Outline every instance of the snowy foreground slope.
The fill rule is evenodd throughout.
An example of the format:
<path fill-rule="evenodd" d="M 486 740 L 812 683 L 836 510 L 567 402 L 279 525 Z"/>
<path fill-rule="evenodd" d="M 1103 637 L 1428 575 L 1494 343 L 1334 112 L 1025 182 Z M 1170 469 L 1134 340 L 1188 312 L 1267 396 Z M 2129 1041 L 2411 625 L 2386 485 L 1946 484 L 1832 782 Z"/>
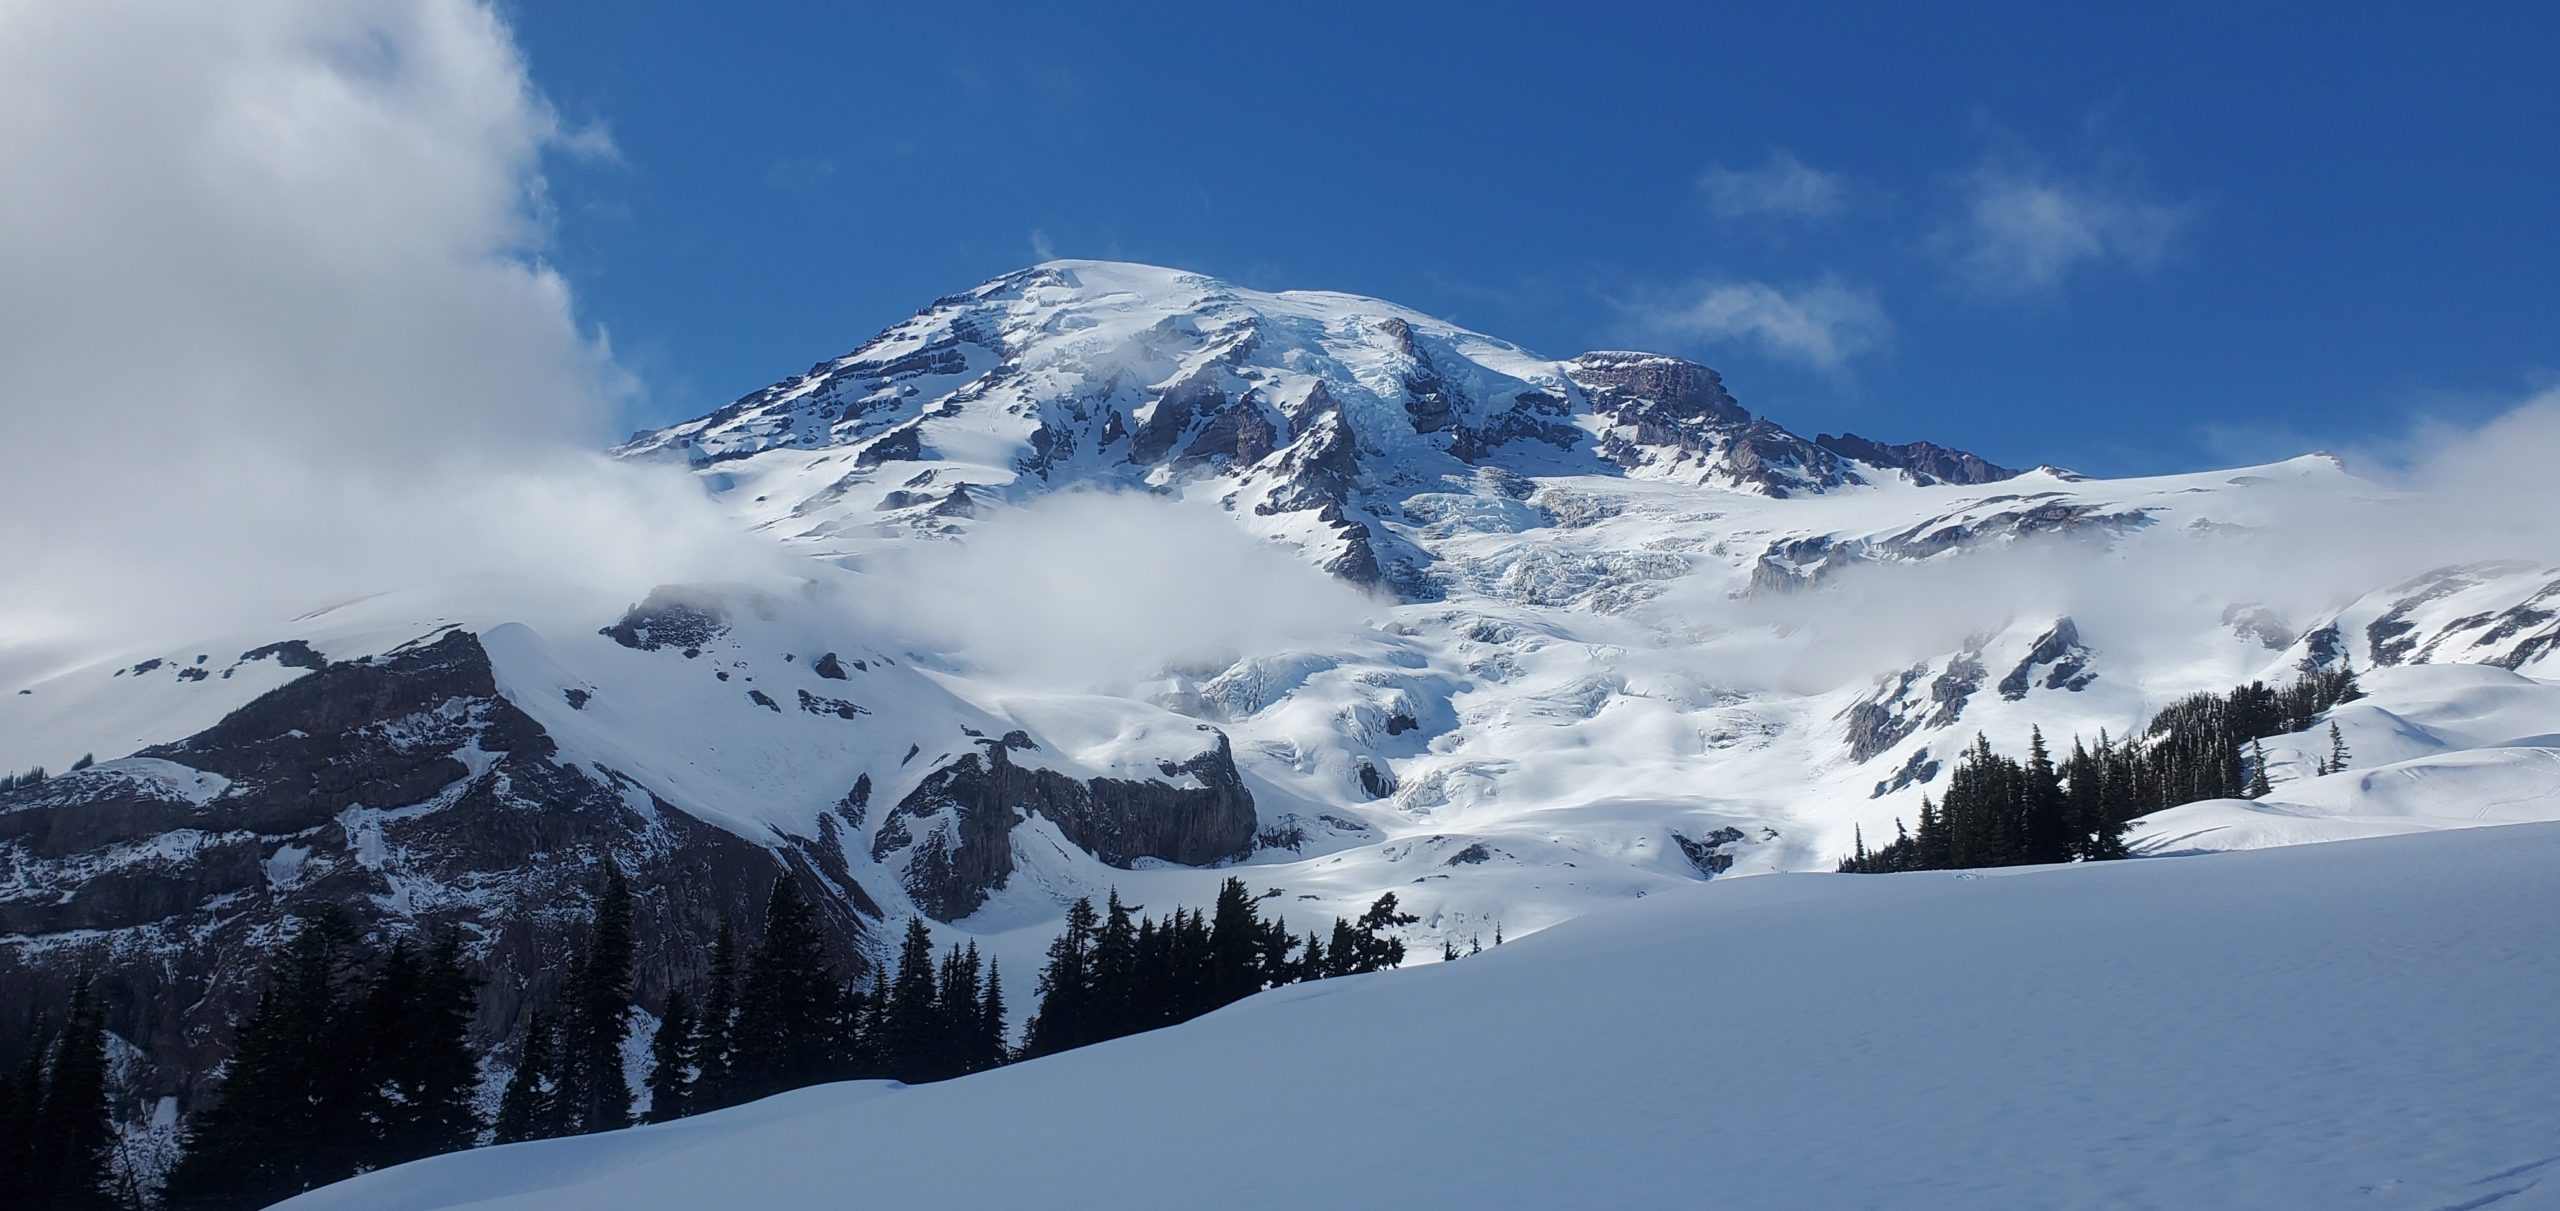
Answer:
<path fill-rule="evenodd" d="M 876 1206 L 1070 1208 L 2016 1206 L 2451 1208 L 2560 1207 L 2560 825 L 2546 824 L 2107 865 L 1885 876 L 1774 876 L 1714 881 L 1598 913 L 1456 964 L 1287 988 L 1178 1027 L 942 1084 L 822 1086 L 672 1125 L 450 1155 L 367 1176 L 282 1204 L 300 1211 Z"/>

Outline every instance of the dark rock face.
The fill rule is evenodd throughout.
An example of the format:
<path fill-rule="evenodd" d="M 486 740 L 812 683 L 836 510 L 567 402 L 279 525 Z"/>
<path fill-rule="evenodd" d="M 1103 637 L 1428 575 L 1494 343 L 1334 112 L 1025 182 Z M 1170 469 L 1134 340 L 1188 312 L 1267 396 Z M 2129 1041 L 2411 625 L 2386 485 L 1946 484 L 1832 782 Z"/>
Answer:
<path fill-rule="evenodd" d="M 668 646 L 693 651 L 730 630 L 724 606 L 706 595 L 693 594 L 664 585 L 654 590 L 639 604 L 630 608 L 619 621 L 598 631 L 623 646 L 642 651 L 655 651 Z"/>
<path fill-rule="evenodd" d="M 1008 880 L 1013 866 L 1011 830 L 1034 814 L 1052 821 L 1068 840 L 1116 867 L 1146 856 L 1189 865 L 1209 865 L 1249 854 L 1256 838 L 1257 817 L 1224 735 L 1203 727 L 1215 737 L 1215 746 L 1183 762 L 1160 766 L 1166 778 L 1189 777 L 1200 785 L 1187 787 L 1161 781 L 1100 778 L 1081 781 L 1056 771 L 1018 765 L 1007 754 L 1030 747 L 1029 737 L 979 741 L 980 751 L 966 754 L 931 774 L 885 816 L 872 848 L 876 861 L 907 850 L 905 886 L 919 907 L 940 921 L 967 917 Z"/>
<path fill-rule="evenodd" d="M 59 1006 L 80 963 L 96 962 L 112 1031 L 143 1052 L 132 1094 L 192 1099 L 263 983 L 263 956 L 289 938 L 299 913 L 334 904 L 377 941 L 460 930 L 473 960 L 487 972 L 472 1030 L 483 1046 L 510 1038 L 527 1003 L 556 993 L 564 948 L 589 907 L 608 856 L 628 871 L 637 899 L 639 1000 L 655 1006 L 673 984 L 692 979 L 721 916 L 752 923 L 775 876 L 796 871 L 828 917 L 835 961 L 848 974 L 865 968 L 859 948 L 868 896 L 809 842 L 769 849 L 700 822 L 611 775 L 560 763 L 540 726 L 497 693 L 487 656 L 473 634 L 448 629 L 376 658 L 330 664 L 255 700 L 188 739 L 0 795 L 0 867 L 14 876 L 0 891 L 0 1005 Z M 13 1030 L 0 1051 L 22 1046 Z"/>
<path fill-rule="evenodd" d="M 1924 663 L 1906 670 L 1889 681 L 1872 696 L 1852 705 L 1843 716 L 1850 755 L 1854 761 L 1864 762 L 1888 750 L 1918 730 L 1923 721 L 1923 712 L 1915 707 L 1910 698 L 1911 690 L 1928 670 Z"/>
<path fill-rule="evenodd" d="M 2017 701 L 2025 699 L 2038 668 L 2047 668 L 2042 688 L 2079 692 L 2095 680 L 2095 674 L 2087 670 L 2093 653 L 2082 643 L 2074 621 L 2066 617 L 2058 620 L 2037 642 L 2028 654 L 1998 685 L 2004 700 Z"/>
<path fill-rule="evenodd" d="M 1746 839 L 1746 835 L 1738 829 L 1729 826 L 1719 828 L 1709 833 L 1702 839 L 1694 839 L 1675 830 L 1669 835 L 1703 879 L 1729 872 L 1736 858 L 1728 849 Z"/>
<path fill-rule="evenodd" d="M 1733 400 L 1715 371 L 1694 362 L 1653 354 L 1603 352 L 1584 355 L 1567 364 L 1567 376 L 1586 393 L 1591 411 L 1615 426 L 1599 447 L 1601 456 L 1626 468 L 1695 466 L 1701 483 L 1721 482 L 1776 497 L 1833 488 L 1849 481 L 1837 456 L 1767 420 L 1755 417 Z"/>
<path fill-rule="evenodd" d="M 307 641 L 297 639 L 268 644 L 242 653 L 237 663 L 246 663 L 265 658 L 273 658 L 284 667 L 316 670 L 325 666 L 327 662 Z"/>
<path fill-rule="evenodd" d="M 1945 728 L 1956 723 L 1986 674 L 1977 651 L 1968 649 L 1950 657 L 1944 670 L 1928 682 L 1925 698 L 1915 692 L 1928 673 L 1928 663 L 1917 664 L 1883 681 L 1874 694 L 1853 705 L 1841 715 L 1852 760 L 1864 762 L 1888 750 L 1924 728 Z"/>
<path fill-rule="evenodd" d="M 1876 783 L 1870 798 L 1880 798 L 1914 784 L 1925 784 L 1934 780 L 1942 769 L 1941 763 L 1931 758 L 1929 750 L 1925 747 L 1915 751 L 1889 778 Z"/>
<path fill-rule="evenodd" d="M 1394 794 L 1397 784 L 1393 775 L 1379 768 L 1364 756 L 1356 761 L 1359 781 L 1364 794 L 1371 800 L 1384 799 Z"/>
<path fill-rule="evenodd" d="M 2000 481 L 2016 477 L 2024 472 L 1995 465 L 1973 454 L 1924 441 L 1899 444 L 1879 443 L 1848 432 L 1836 436 L 1825 434 L 1816 436 L 1815 444 L 1838 455 L 1880 468 L 1902 470 L 1916 483 L 1973 485 Z"/>

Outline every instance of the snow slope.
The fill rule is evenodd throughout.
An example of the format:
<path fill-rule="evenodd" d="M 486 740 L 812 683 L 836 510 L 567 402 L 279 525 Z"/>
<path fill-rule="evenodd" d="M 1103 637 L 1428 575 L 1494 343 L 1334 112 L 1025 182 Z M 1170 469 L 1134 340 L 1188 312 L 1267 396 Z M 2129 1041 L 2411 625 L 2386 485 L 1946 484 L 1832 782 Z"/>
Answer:
<path fill-rule="evenodd" d="M 1456 964 L 1281 989 L 1187 1025 L 935 1086 L 824 1086 L 676 1124 L 456 1154 L 369 1175 L 282 1204 L 298 1211 L 868 1206 L 1102 1208 L 1866 1206 L 2350 1207 L 2377 1210 L 2560 1207 L 2560 1044 L 2549 1008 L 2560 1001 L 2560 824 L 2234 854 L 1991 873 L 1724 879 L 1612 909 Z"/>

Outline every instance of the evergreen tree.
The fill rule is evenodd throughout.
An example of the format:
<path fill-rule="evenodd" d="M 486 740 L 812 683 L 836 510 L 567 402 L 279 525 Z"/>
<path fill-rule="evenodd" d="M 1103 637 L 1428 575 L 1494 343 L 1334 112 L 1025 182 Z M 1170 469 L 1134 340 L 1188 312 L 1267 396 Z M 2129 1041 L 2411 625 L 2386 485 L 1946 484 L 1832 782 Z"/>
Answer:
<path fill-rule="evenodd" d="M 2249 763 L 2251 771 L 2245 797 L 2252 799 L 2262 799 L 2272 792 L 2267 770 L 2267 759 L 2261 743 L 2253 739 L 2250 743 Z"/>
<path fill-rule="evenodd" d="M 18 1211 L 36 1184 L 32 1161 L 33 1152 L 31 1135 L 37 1128 L 43 1078 L 42 1053 L 30 1022 L 24 1070 L 33 1072 L 32 1092 L 24 1076 L 14 1074 L 0 1080 L 0 1211 Z"/>
<path fill-rule="evenodd" d="M 108 1085 L 104 1012 L 95 995 L 93 974 L 84 964 L 75 981 L 67 1020 L 56 1044 L 35 1122 L 37 1175 L 42 1184 L 38 1205 L 68 1210 L 113 1207 L 109 1181 L 114 1130 Z"/>
<path fill-rule="evenodd" d="M 2351 755 L 2338 724 L 2332 719 L 2327 728 L 2330 747 L 2327 763 L 2327 772 L 2334 773 L 2341 772 L 2347 768 Z"/>
<path fill-rule="evenodd" d="M 936 997 L 935 965 L 930 934 L 920 917 L 910 916 L 889 990 L 889 999 L 880 1016 L 879 1049 L 889 1077 L 911 1084 L 934 1079 L 941 1066 L 939 1051 L 944 1040 Z"/>
<path fill-rule="evenodd" d="M 944 959 L 937 995 L 937 1025 L 941 1038 L 937 1048 L 940 1068 L 932 1079 L 946 1079 L 977 1070 L 980 1057 L 977 1041 L 982 1022 L 982 997 L 983 961 L 972 940 L 965 949 L 954 947 Z"/>
<path fill-rule="evenodd" d="M 815 910 L 787 870 L 777 878 L 767 904 L 763 935 L 748 959 L 741 983 L 730 1053 L 731 1101 L 744 1102 L 835 1077 L 835 1045 L 831 1036 L 837 996 Z"/>
<path fill-rule="evenodd" d="M 1359 923 L 1362 939 L 1362 971 L 1380 971 L 1400 966 L 1407 952 L 1403 940 L 1389 932 L 1418 923 L 1418 915 L 1399 911 L 1396 893 L 1390 892 L 1382 895 L 1364 914 Z"/>
<path fill-rule="evenodd" d="M 696 1075 L 689 1099 L 692 1112 L 721 1108 L 737 1103 L 732 1094 L 732 1058 L 738 978 L 735 933 L 726 916 L 720 922 L 711 951 L 695 1050 Z"/>
<path fill-rule="evenodd" d="M 1293 982 L 1300 977 L 1290 957 L 1297 944 L 1297 939 L 1284 918 L 1276 918 L 1263 925 L 1261 931 L 1259 962 L 1270 985 L 1275 987 Z"/>
<path fill-rule="evenodd" d="M 1028 1027 L 1024 1048 L 1025 1056 L 1049 1055 L 1092 1041 L 1086 1033 L 1086 1010 L 1092 989 L 1091 952 L 1098 919 L 1089 898 L 1080 898 L 1069 908 L 1064 928 L 1048 949 L 1048 961 L 1037 983 L 1038 1007 Z"/>
<path fill-rule="evenodd" d="M 659 1026 L 651 1044 L 652 1068 L 645 1084 L 651 1095 L 646 1121 L 653 1123 L 668 1122 L 688 1114 L 699 1041 L 695 1022 L 683 989 L 670 991 Z"/>
<path fill-rule="evenodd" d="M 1000 1066 L 1008 1061 L 1010 1054 L 1006 1041 L 1006 1021 L 1007 1007 L 1004 1001 L 999 963 L 990 961 L 973 1050 L 973 1072 Z"/>
<path fill-rule="evenodd" d="M 1207 940 L 1206 1001 L 1203 1011 L 1235 1002 L 1262 990 L 1266 982 L 1261 962 L 1264 946 L 1263 929 L 1248 889 L 1240 878 L 1228 877 L 1222 883 L 1215 902 Z"/>
<path fill-rule="evenodd" d="M 363 1009 L 367 1076 L 361 1087 L 361 1110 L 369 1136 L 360 1167 L 379 1168 L 472 1146 L 481 1127 L 474 1101 L 478 1064 L 467 1034 L 478 983 L 461 964 L 459 937 L 449 934 L 431 953 L 422 956 L 404 939 L 396 943 L 366 993 Z"/>
<path fill-rule="evenodd" d="M 621 1055 L 629 1034 L 633 953 L 632 906 L 628 884 L 618 863 L 608 860 L 591 930 L 572 967 L 572 977 L 564 991 L 558 1056 L 561 1110 L 573 1133 L 610 1130 L 629 1125 L 632 1096 Z"/>
<path fill-rule="evenodd" d="M 354 1008 L 363 981 L 353 925 L 334 906 L 300 919 L 296 934 L 279 955 L 255 1010 L 238 1028 L 215 1104 L 198 1113 L 185 1154 L 172 1172 L 163 1200 L 172 1208 L 217 1209 L 261 1207 L 359 1171 L 373 1139 L 364 1108 L 372 1067 L 360 1015 Z"/>
<path fill-rule="evenodd" d="M 552 1022 L 537 1008 L 529 1014 L 519 1050 L 518 1064 L 504 1089 L 494 1127 L 493 1143 L 504 1144 L 553 1137 L 564 1133 L 564 1116 L 560 1107 L 554 1073 L 557 1062 Z"/>
<path fill-rule="evenodd" d="M 1089 998 L 1084 1011 L 1088 1042 L 1118 1037 L 1146 1027 L 1140 1005 L 1139 975 L 1140 958 L 1138 931 L 1132 923 L 1131 911 L 1114 888 L 1110 892 L 1100 928 L 1094 938 L 1090 966 Z"/>
<path fill-rule="evenodd" d="M 2075 838 L 2059 771 L 2051 759 L 2040 727 L 2031 728 L 2029 758 L 2020 772 L 2019 801 L 2023 860 L 2031 865 L 2067 862 L 2073 855 Z"/>

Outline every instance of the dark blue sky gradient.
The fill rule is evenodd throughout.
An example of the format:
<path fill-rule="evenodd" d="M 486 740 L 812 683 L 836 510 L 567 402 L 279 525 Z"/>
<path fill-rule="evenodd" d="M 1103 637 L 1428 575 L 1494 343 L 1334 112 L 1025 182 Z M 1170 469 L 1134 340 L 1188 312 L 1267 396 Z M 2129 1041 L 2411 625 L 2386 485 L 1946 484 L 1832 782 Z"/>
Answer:
<path fill-rule="evenodd" d="M 558 263 L 644 385 L 633 426 L 689 417 L 850 346 L 934 298 L 1054 253 L 1181 265 L 1259 287 L 1336 289 L 1383 296 L 1555 355 L 1633 345 L 1689 354 L 1720 368 L 1743 403 L 1794 428 L 1957 443 L 2009 464 L 2055 462 L 2106 475 L 2176 470 L 2386 443 L 2421 416 L 2476 421 L 2560 374 L 2560 4 L 2082 6 L 1768 5 L 771 5 L 523 3 L 509 8 L 537 80 L 569 119 L 609 126 L 622 160 L 554 165 Z M 2097 216 L 2147 215 L 2154 238 L 2077 255 L 2038 286 L 2000 287 L 1968 268 L 1969 208 L 1991 180 L 2047 186 Z M 1864 345 L 1825 363 L 1725 330 L 1663 323 L 1720 284 L 1759 283 L 1792 295 L 1824 283 L 1873 305 Z M 1836 180 L 1836 214 L 1719 217 L 1700 181 L 1709 170 L 1762 167 L 1781 152 Z"/>

